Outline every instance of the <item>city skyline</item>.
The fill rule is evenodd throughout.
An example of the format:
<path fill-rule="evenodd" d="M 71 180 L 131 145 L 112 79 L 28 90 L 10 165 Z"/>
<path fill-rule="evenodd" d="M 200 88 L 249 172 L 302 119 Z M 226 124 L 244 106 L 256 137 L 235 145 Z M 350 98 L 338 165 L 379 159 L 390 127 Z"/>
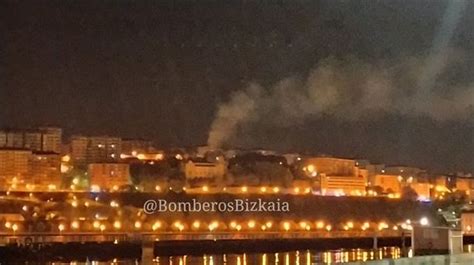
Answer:
<path fill-rule="evenodd" d="M 474 18 L 474 1 L 464 0 L 339 0 L 80 0 L 0 0 L 0 264 L 177 264 L 181 265 L 302 264 L 471 264 L 474 259 Z"/>
<path fill-rule="evenodd" d="M 236 95 L 252 98 L 255 104 L 232 129 L 223 146 L 239 148 L 264 148 L 282 151 L 317 152 L 346 157 L 362 157 L 391 164 L 409 164 L 444 172 L 457 171 L 474 171 L 474 128 L 471 102 L 473 82 L 470 72 L 473 54 L 470 10 L 474 9 L 472 3 L 449 6 L 450 1 L 440 1 L 428 6 L 394 2 L 368 4 L 355 2 L 343 5 L 326 1 L 283 3 L 233 1 L 226 3 L 211 2 L 201 5 L 184 1 L 151 4 L 118 2 L 110 6 L 92 2 L 74 3 L 54 2 L 41 6 L 6 1 L 4 10 L 13 9 L 17 12 L 0 11 L 7 27 L 2 33 L 6 41 L 1 44 L 5 58 L 0 76 L 1 88 L 0 126 L 27 127 L 43 124 L 52 124 L 64 128 L 65 135 L 81 134 L 147 138 L 164 147 L 207 145 L 214 125 L 223 128 L 215 119 L 223 107 L 231 108 L 236 101 L 239 108 L 254 105 L 234 100 Z M 374 97 L 372 101 L 361 101 L 368 92 L 364 84 L 369 81 L 374 82 L 391 96 L 368 94 Z M 328 85 L 343 95 L 333 101 L 318 87 Z M 334 76 L 321 85 L 321 72 L 330 71 Z M 258 87 L 256 96 L 249 92 L 249 85 Z M 358 115 L 346 119 L 347 113 Z M 370 106 L 368 114 L 363 111 L 366 106 Z M 324 105 L 335 101 L 334 107 Z"/>
<path fill-rule="evenodd" d="M 96 143 L 100 143 L 110 141 L 114 143 L 120 142 L 120 145 L 127 145 L 126 152 L 121 154 L 128 156 L 131 154 L 132 147 L 136 146 L 137 150 L 135 156 L 138 154 L 146 156 L 157 152 L 161 153 L 176 150 L 184 150 L 188 152 L 192 150 L 199 152 L 199 148 L 208 152 L 217 152 L 234 150 L 244 154 L 260 153 L 262 154 L 267 153 L 270 155 L 293 155 L 309 156 L 330 157 L 348 159 L 353 159 L 359 161 L 366 161 L 376 165 L 412 167 L 422 168 L 433 174 L 472 174 L 471 171 L 460 168 L 450 171 L 440 171 L 435 168 L 422 167 L 420 164 L 407 164 L 393 163 L 379 159 L 370 160 L 369 157 L 359 156 L 344 156 L 312 150 L 283 150 L 259 148 L 238 148 L 214 147 L 206 145 L 178 146 L 163 146 L 152 140 L 140 137 L 122 137 L 116 134 L 112 135 L 107 135 L 103 134 L 97 135 L 84 133 L 80 134 L 70 133 L 65 138 L 63 129 L 56 126 L 47 125 L 36 127 L 32 126 L 20 128 L 5 127 L 0 129 L 0 149 L 22 150 L 23 149 L 38 153 L 45 152 L 52 152 L 61 155 L 66 155 L 70 154 L 73 143 L 78 140 L 85 139 L 95 139 Z M 59 131 L 59 136 L 54 134 L 54 142 L 48 144 L 50 136 L 43 130 L 55 131 Z M 113 158 L 120 159 L 120 149 L 106 155 L 114 154 Z M 18 142 L 18 137 L 21 137 L 21 143 Z M 49 146 L 54 143 L 53 147 Z M 8 135 L 10 134 L 10 141 Z"/>

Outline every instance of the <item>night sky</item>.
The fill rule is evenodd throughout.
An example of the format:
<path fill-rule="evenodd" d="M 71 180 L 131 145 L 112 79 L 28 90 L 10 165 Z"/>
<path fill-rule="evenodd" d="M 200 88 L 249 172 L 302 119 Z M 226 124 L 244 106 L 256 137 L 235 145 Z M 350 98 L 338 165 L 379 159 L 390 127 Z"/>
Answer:
<path fill-rule="evenodd" d="M 151 139 L 163 147 L 205 145 L 218 107 L 253 82 L 271 90 L 278 81 L 290 77 L 305 79 L 322 61 L 331 60 L 351 63 L 355 60 L 377 69 L 430 56 L 439 36 L 447 38 L 447 44 L 441 47 L 456 61 L 434 70 L 436 79 L 429 87 L 431 93 L 444 94 L 456 104 L 457 93 L 473 91 L 474 76 L 474 2 L 468 1 L 451 34 L 439 33 L 449 1 L 158 1 L 24 1 L 2 0 L 0 4 L 0 127 L 31 127 L 44 124 L 58 125 L 64 128 L 66 134 L 104 134 L 128 137 L 143 137 Z M 472 106 L 464 115 L 439 119 L 426 115 L 412 115 L 399 109 L 355 119 L 345 119 L 331 112 L 307 116 L 302 120 L 281 126 L 272 122 L 248 122 L 238 126 L 236 134 L 225 144 L 230 147 L 257 147 L 281 150 L 323 153 L 347 157 L 359 157 L 390 164 L 409 164 L 443 172 L 474 170 L 474 114 Z M 474 102 L 473 93 L 466 93 L 462 100 Z M 423 73 L 428 64 L 421 64 L 413 73 Z M 411 82 L 396 86 L 410 91 Z M 396 104 L 396 96 L 385 104 Z"/>

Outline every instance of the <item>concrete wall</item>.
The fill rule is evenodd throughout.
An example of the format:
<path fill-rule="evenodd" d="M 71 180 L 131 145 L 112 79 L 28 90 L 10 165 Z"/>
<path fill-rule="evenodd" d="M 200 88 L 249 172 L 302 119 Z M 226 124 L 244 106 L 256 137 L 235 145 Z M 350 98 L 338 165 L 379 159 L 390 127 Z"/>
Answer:
<path fill-rule="evenodd" d="M 380 260 L 376 261 L 365 261 L 345 263 L 343 264 L 350 265 L 455 265 L 470 265 L 474 264 L 474 253 L 463 253 L 465 254 L 447 255 L 419 256 L 411 258 L 389 259 Z"/>

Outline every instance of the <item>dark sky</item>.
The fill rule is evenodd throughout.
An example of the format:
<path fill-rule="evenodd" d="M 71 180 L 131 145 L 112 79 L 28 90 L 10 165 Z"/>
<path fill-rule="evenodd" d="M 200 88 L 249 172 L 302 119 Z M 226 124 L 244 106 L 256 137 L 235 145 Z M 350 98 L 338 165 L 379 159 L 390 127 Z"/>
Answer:
<path fill-rule="evenodd" d="M 190 1 L 25 1 L 1 0 L 0 5 L 0 127 L 29 127 L 41 124 L 62 125 L 67 135 L 78 133 L 150 138 L 163 146 L 184 146 L 205 144 L 218 105 L 229 100 L 231 94 L 253 81 L 267 87 L 288 76 L 304 76 L 323 59 L 355 57 L 367 63 L 390 62 L 407 58 L 429 56 L 449 1 Z M 335 117 L 319 117 L 294 126 L 281 129 L 272 127 L 248 129 L 254 146 L 286 150 L 318 152 L 350 157 L 365 157 L 375 161 L 396 164 L 411 164 L 442 171 L 474 170 L 474 135 L 472 115 L 465 119 L 437 121 L 429 117 L 415 117 L 391 113 L 373 120 L 343 121 Z M 449 47 L 461 52 L 463 63 L 443 70 L 444 86 L 472 86 L 474 57 L 474 4 L 469 0 L 466 9 L 449 40 Z"/>

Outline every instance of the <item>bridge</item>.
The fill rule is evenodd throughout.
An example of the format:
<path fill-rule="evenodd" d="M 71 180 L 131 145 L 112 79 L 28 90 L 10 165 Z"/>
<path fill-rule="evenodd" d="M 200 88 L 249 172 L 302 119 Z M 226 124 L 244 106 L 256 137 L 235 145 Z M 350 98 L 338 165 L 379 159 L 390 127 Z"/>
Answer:
<path fill-rule="evenodd" d="M 132 231 L 96 232 L 54 232 L 30 233 L 26 232 L 14 233 L 0 233 L 0 245 L 17 244 L 30 244 L 67 243 L 80 242 L 78 243 L 97 242 L 143 242 L 166 241 L 174 241 L 231 240 L 260 240 L 283 239 L 332 239 L 375 238 L 396 238 L 409 237 L 411 234 L 402 231 L 386 230 L 381 231 L 290 231 L 286 232 L 270 231 L 254 231 L 232 232 L 136 232 Z"/>
<path fill-rule="evenodd" d="M 401 238 L 405 236 L 403 231 L 385 230 L 380 231 L 290 231 L 286 232 L 272 231 L 257 231 L 225 232 L 212 231 L 202 232 L 164 232 L 115 231 L 91 232 L 49 232 L 35 233 L 21 232 L 17 233 L 5 232 L 0 233 L 0 246 L 13 245 L 41 245 L 54 244 L 77 243 L 112 243 L 117 244 L 127 242 L 133 242 L 141 245 L 142 260 L 147 264 L 155 257 L 154 252 L 155 242 L 178 241 L 184 242 L 201 241 L 211 241 L 228 240 L 232 241 L 245 240 L 276 240 L 289 239 L 296 240 L 300 239 L 304 240 L 313 239 L 342 239 L 367 238 L 372 239 L 374 248 L 377 248 L 377 242 L 378 238 Z"/>

